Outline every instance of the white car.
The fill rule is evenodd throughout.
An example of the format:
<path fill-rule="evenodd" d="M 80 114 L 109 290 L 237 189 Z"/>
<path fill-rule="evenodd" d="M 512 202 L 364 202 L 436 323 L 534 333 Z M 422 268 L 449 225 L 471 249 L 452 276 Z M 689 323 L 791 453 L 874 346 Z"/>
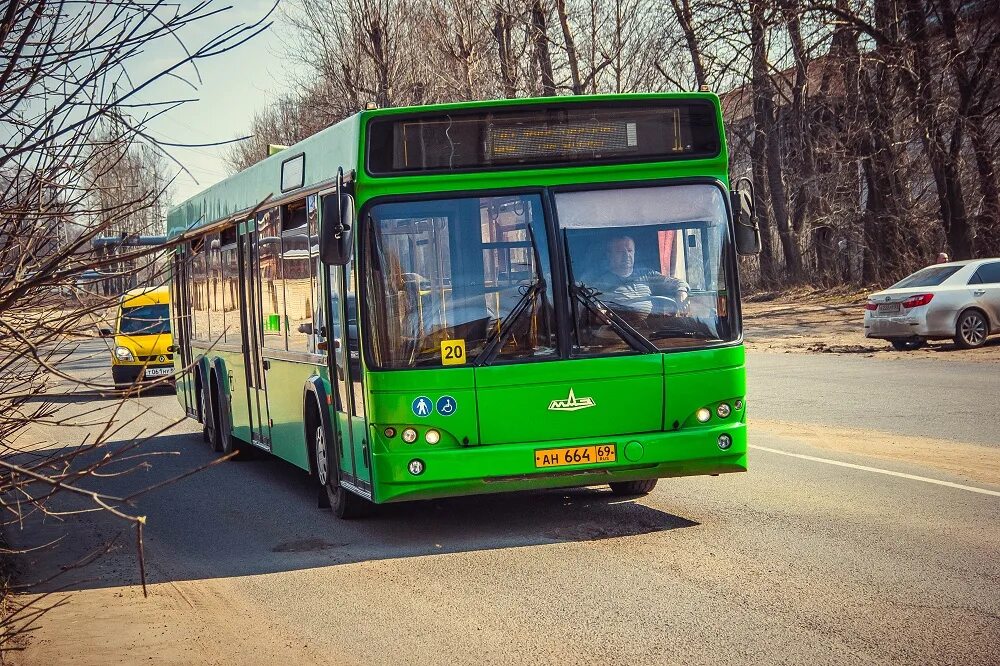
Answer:
<path fill-rule="evenodd" d="M 916 349 L 929 339 L 953 339 L 957 346 L 968 349 L 983 346 L 990 334 L 1000 333 L 1000 258 L 994 258 L 936 264 L 916 272 L 885 290 L 871 294 L 865 306 L 864 321 L 865 337 L 889 340 L 896 350 Z"/>

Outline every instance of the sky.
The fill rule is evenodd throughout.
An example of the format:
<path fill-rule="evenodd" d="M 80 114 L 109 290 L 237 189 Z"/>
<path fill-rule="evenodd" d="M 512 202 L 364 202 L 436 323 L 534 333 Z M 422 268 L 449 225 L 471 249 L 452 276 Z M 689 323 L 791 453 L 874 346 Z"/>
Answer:
<path fill-rule="evenodd" d="M 189 64 L 177 72 L 189 83 L 170 78 L 163 80 L 142 96 L 142 101 L 195 98 L 150 122 L 148 127 L 154 138 L 171 143 L 202 144 L 229 140 L 246 133 L 254 113 L 291 86 L 289 75 L 295 70 L 283 57 L 277 11 L 268 19 L 276 24 L 244 45 L 214 57 L 198 61 L 197 73 Z M 178 204 L 228 175 L 224 159 L 227 147 L 169 148 L 170 152 L 191 174 L 182 173 L 175 163 L 168 161 L 171 174 L 178 174 L 173 186 L 171 205 Z M 220 32 L 236 24 L 253 24 L 269 11 L 275 0 L 233 0 L 224 3 L 214 2 L 212 8 L 232 6 L 230 10 L 192 25 L 180 37 L 189 50 L 193 51 Z M 160 40 L 139 57 L 133 75 L 161 71 L 184 57 L 184 52 L 176 42 Z M 196 3 L 183 0 L 178 4 L 189 8 Z"/>

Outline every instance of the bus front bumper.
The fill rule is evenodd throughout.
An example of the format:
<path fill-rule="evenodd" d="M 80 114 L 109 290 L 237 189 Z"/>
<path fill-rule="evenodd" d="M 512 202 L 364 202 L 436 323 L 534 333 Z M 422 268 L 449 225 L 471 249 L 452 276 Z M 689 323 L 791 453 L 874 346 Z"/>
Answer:
<path fill-rule="evenodd" d="M 483 445 L 457 448 L 399 450 L 375 454 L 373 462 L 376 474 L 376 499 L 379 503 L 478 494 L 596 485 L 633 480 L 742 472 L 747 470 L 746 424 L 733 422 L 710 427 L 700 427 L 671 432 L 644 433 L 623 437 L 537 442 L 526 444 Z M 545 449 L 605 445 L 614 441 L 617 461 L 612 463 L 540 468 L 535 468 L 535 451 Z M 414 475 L 408 470 L 412 460 L 421 460 L 424 469 L 420 475 Z M 724 434 L 730 436 L 732 445 L 725 449 L 720 448 L 719 437 Z"/>

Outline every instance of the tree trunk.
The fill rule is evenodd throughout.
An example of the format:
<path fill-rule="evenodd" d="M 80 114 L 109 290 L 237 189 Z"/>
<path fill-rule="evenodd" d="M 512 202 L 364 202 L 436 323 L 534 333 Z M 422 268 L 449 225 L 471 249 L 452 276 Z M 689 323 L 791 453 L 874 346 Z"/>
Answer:
<path fill-rule="evenodd" d="M 549 48 L 547 32 L 547 16 L 541 0 L 533 0 L 531 7 L 531 22 L 534 39 L 534 55 L 540 78 L 541 91 L 543 96 L 554 96 L 556 92 L 555 87 L 552 62 Z"/>
<path fill-rule="evenodd" d="M 512 52 L 512 32 L 513 20 L 500 4 L 494 6 L 494 22 L 492 30 L 498 51 L 498 66 L 501 91 L 504 97 L 509 99 L 517 97 L 516 78 L 516 59 Z"/>
<path fill-rule="evenodd" d="M 672 7 L 685 38 L 695 75 L 697 84 L 699 88 L 707 85 L 707 77 L 702 58 L 699 42 L 693 26 L 693 17 L 689 0 L 671 0 Z"/>
<path fill-rule="evenodd" d="M 790 226 L 784 185 L 781 170 L 781 148 L 775 113 L 772 84 L 769 74 L 767 61 L 765 11 L 762 0 L 752 0 L 750 4 L 751 22 L 751 55 L 753 100 L 755 132 L 763 135 L 764 143 L 763 161 L 766 167 L 767 183 L 775 223 L 781 243 L 786 272 L 791 282 L 798 282 L 803 276 L 801 253 L 793 231 Z"/>
<path fill-rule="evenodd" d="M 584 90 L 580 76 L 578 58 L 576 47 L 572 32 L 568 22 L 568 16 L 566 10 L 566 0 L 555 0 L 556 6 L 564 40 L 571 77 L 572 83 L 572 91 L 574 95 L 578 95 L 583 94 Z"/>
<path fill-rule="evenodd" d="M 980 191 L 983 198 L 982 208 L 976 220 L 975 250 L 978 256 L 1000 256 L 1000 189 L 998 185 L 993 152 L 983 127 L 981 117 L 974 117 L 969 120 L 969 138 L 974 152 Z"/>
<path fill-rule="evenodd" d="M 907 41 L 912 50 L 913 58 L 913 74 L 910 80 L 912 99 L 915 113 L 923 128 L 922 138 L 926 154 L 933 174 L 937 192 L 942 223 L 953 259 L 967 259 L 972 257 L 971 232 L 959 171 L 960 149 L 962 137 L 962 122 L 957 118 L 950 129 L 950 147 L 946 145 L 944 122 L 940 120 L 942 99 L 933 90 L 935 66 L 926 21 L 924 3 L 920 0 L 906 0 L 904 19 L 907 31 Z"/>

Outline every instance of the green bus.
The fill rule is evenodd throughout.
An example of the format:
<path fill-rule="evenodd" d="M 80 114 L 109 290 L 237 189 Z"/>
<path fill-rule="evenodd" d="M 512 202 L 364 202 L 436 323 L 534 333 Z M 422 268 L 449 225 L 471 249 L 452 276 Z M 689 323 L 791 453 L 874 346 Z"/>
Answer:
<path fill-rule="evenodd" d="M 492 101 L 362 111 L 238 173 L 170 210 L 167 233 L 176 245 L 171 274 L 178 397 L 217 451 L 262 449 L 307 471 L 318 488 L 321 503 L 345 518 L 362 514 L 374 503 L 548 488 L 609 484 L 616 495 L 648 494 L 658 478 L 746 471 L 746 404 L 737 256 L 760 251 L 750 191 L 731 189 L 719 98 L 711 93 L 590 96 Z"/>

